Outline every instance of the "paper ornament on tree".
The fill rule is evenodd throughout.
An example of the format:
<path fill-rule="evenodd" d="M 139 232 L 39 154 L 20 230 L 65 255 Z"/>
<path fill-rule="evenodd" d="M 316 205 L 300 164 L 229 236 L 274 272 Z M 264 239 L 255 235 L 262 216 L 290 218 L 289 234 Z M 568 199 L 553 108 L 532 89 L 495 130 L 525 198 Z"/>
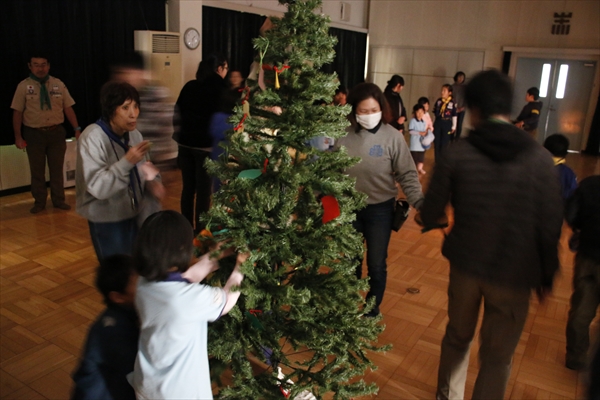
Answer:
<path fill-rule="evenodd" d="M 339 205 L 337 200 L 334 196 L 326 195 L 321 198 L 321 201 L 324 211 L 322 219 L 323 224 L 327 223 L 336 218 L 340 215 L 340 210 Z"/>

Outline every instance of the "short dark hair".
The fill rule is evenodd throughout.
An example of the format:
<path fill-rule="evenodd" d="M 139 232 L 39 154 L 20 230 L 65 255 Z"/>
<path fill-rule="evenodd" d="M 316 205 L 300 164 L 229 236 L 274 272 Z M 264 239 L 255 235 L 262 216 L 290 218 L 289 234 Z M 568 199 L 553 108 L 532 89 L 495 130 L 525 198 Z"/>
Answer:
<path fill-rule="evenodd" d="M 335 95 L 342 93 L 348 96 L 348 90 L 345 86 L 341 85 L 335 90 Z"/>
<path fill-rule="evenodd" d="M 348 117 L 354 126 L 356 123 L 356 108 L 361 101 L 372 98 L 378 102 L 382 111 L 382 119 L 385 123 L 389 123 L 392 117 L 389 106 L 383 93 L 379 87 L 376 84 L 364 82 L 365 83 L 360 83 L 353 88 L 347 98 L 347 103 L 352 106 L 352 110 Z"/>
<path fill-rule="evenodd" d="M 463 71 L 460 71 L 456 72 L 456 73 L 453 78 L 454 82 L 457 82 L 459 77 L 460 76 L 464 76 L 462 77 L 466 78 L 466 76 L 464 72 Z"/>
<path fill-rule="evenodd" d="M 546 138 L 543 145 L 553 156 L 562 158 L 566 157 L 569 148 L 570 142 L 567 137 L 561 134 L 556 133 L 551 135 Z"/>
<path fill-rule="evenodd" d="M 418 100 L 418 104 L 424 105 L 425 104 L 429 104 L 429 99 L 426 97 L 420 97 Z"/>
<path fill-rule="evenodd" d="M 399 83 L 402 86 L 406 85 L 405 84 L 405 82 L 402 76 L 398 75 L 393 75 L 389 81 L 387 83 L 386 89 L 392 89 L 396 87 Z"/>
<path fill-rule="evenodd" d="M 117 108 L 128 100 L 135 101 L 140 106 L 140 100 L 138 91 L 131 85 L 125 82 L 119 82 L 112 81 L 105 83 L 101 90 L 100 97 L 102 119 L 109 123 Z"/>
<path fill-rule="evenodd" d="M 468 108 L 478 110 L 482 119 L 487 119 L 494 115 L 510 115 L 512 108 L 513 91 L 511 82 L 507 76 L 494 68 L 477 74 L 468 83 L 465 90 L 465 100 Z"/>
<path fill-rule="evenodd" d="M 32 59 L 34 58 L 38 58 L 45 59 L 48 64 L 50 63 L 49 55 L 45 52 L 41 50 L 36 50 L 29 53 L 29 59 L 28 57 L 27 63 L 30 64 Z"/>
<path fill-rule="evenodd" d="M 442 88 L 446 88 L 449 92 L 449 93 L 453 93 L 453 89 L 451 84 L 444 84 L 443 83 Z"/>
<path fill-rule="evenodd" d="M 422 104 L 421 104 L 418 103 L 413 106 L 413 113 L 415 113 L 419 110 L 421 109 L 424 110 L 424 108 Z"/>
<path fill-rule="evenodd" d="M 217 72 L 218 68 L 223 66 L 228 63 L 227 58 L 221 54 L 213 53 L 203 58 L 203 59 L 199 64 L 196 74 L 196 79 L 200 81 L 204 80 L 212 74 Z"/>
<path fill-rule="evenodd" d="M 185 272 L 189 268 L 193 251 L 193 231 L 190 222 L 181 214 L 172 210 L 165 210 L 153 214 L 147 218 L 140 229 L 134 248 L 133 256 L 135 268 L 139 275 L 150 281 L 163 281 L 168 275 L 169 269 L 175 267 L 178 272 Z"/>
<path fill-rule="evenodd" d="M 120 254 L 116 254 L 103 259 L 98 267 L 96 271 L 95 286 L 102 295 L 106 304 L 112 304 L 109 295 L 112 292 L 116 292 L 124 294 L 127 286 L 128 286 L 131 276 L 134 272 L 133 258 L 129 255 Z"/>
<path fill-rule="evenodd" d="M 527 90 L 527 94 L 533 96 L 534 100 L 538 100 L 539 98 L 539 89 L 536 87 L 532 87 Z"/>

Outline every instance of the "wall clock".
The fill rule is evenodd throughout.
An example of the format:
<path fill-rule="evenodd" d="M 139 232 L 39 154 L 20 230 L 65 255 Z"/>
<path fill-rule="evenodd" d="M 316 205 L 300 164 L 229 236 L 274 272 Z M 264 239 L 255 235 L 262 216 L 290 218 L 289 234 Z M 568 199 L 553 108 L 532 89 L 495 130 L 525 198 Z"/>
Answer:
<path fill-rule="evenodd" d="M 198 31 L 194 28 L 188 28 L 185 32 L 183 37 L 184 41 L 185 44 L 187 48 L 193 50 L 197 48 L 199 46 L 200 42 L 200 35 Z"/>

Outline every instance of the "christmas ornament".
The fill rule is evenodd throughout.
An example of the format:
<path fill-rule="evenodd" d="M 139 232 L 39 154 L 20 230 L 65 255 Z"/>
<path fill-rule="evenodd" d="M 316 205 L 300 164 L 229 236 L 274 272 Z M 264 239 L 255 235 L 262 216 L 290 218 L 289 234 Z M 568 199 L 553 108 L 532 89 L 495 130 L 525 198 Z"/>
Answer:
<path fill-rule="evenodd" d="M 324 211 L 322 219 L 323 224 L 324 224 L 336 218 L 340 215 L 340 210 L 339 205 L 337 200 L 334 196 L 326 195 L 321 198 L 321 201 Z"/>

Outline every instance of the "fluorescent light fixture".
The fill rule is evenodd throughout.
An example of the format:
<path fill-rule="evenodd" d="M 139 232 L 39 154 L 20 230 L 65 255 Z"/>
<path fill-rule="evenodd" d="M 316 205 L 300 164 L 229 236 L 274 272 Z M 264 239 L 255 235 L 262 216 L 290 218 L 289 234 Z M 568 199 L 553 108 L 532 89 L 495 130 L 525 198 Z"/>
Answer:
<path fill-rule="evenodd" d="M 565 91 L 568 72 L 569 67 L 568 64 L 561 64 L 559 72 L 558 85 L 556 93 L 556 99 L 560 99 L 564 98 Z"/>
<path fill-rule="evenodd" d="M 547 63 L 543 64 L 542 74 L 540 84 L 540 92 L 539 96 L 544 98 L 547 97 L 549 83 L 551 68 L 551 64 Z"/>

